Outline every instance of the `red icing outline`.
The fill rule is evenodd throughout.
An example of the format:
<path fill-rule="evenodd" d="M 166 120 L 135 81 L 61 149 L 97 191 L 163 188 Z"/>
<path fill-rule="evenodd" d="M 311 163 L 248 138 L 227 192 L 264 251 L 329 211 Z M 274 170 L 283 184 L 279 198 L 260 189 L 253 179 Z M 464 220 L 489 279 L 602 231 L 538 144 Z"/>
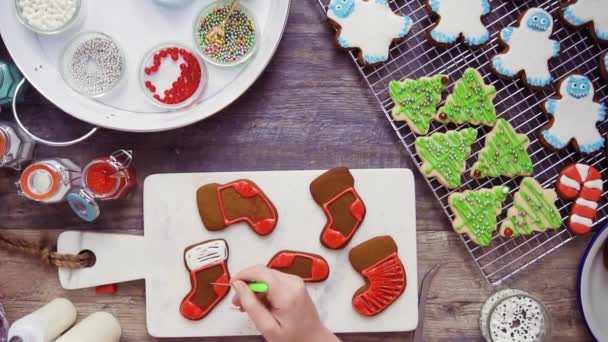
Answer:
<path fill-rule="evenodd" d="M 577 164 L 572 164 L 564 168 L 559 174 L 556 184 L 556 188 L 561 197 L 575 202 L 572 206 L 570 213 L 570 217 L 568 221 L 568 228 L 577 235 L 583 235 L 590 232 L 591 228 L 579 223 L 572 222 L 571 217 L 575 214 L 579 216 L 587 218 L 593 221 L 597 214 L 597 210 L 576 203 L 577 198 L 582 198 L 597 203 L 601 198 L 603 190 L 585 187 L 584 183 L 596 180 L 602 180 L 601 173 L 594 167 L 587 164 L 578 163 L 589 167 L 586 179 L 582 179 L 576 167 Z M 564 175 L 578 183 L 581 187 L 580 191 L 561 182 L 561 175 Z"/>
<path fill-rule="evenodd" d="M 311 277 L 301 277 L 304 281 L 311 282 L 319 282 L 325 280 L 329 274 L 329 266 L 325 259 L 319 256 L 302 252 L 282 251 L 273 257 L 268 264 L 267 267 L 275 269 L 285 268 L 291 266 L 295 260 L 296 257 L 300 257 L 312 260 L 311 273 Z"/>
<path fill-rule="evenodd" d="M 344 247 L 350 240 L 359 227 L 362 222 L 366 212 L 366 208 L 363 202 L 354 187 L 349 187 L 322 205 L 324 211 L 328 220 L 321 234 L 321 239 L 324 245 L 332 249 L 338 249 Z M 334 219 L 328 207 L 334 202 L 347 193 L 353 193 L 355 200 L 350 207 L 350 214 L 356 219 L 356 223 L 348 235 L 346 236 L 339 231 L 333 228 Z"/>
<path fill-rule="evenodd" d="M 213 288 L 217 296 L 207 308 L 201 308 L 192 302 L 191 299 L 196 293 L 198 287 L 196 275 L 197 272 L 214 267 L 220 264 L 223 270 L 223 274 L 216 280 L 213 282 L 229 284 L 230 280 L 229 274 L 224 261 L 212 264 L 211 264 L 204 267 L 190 272 L 190 277 L 192 289 L 190 293 L 183 299 L 180 308 L 180 313 L 186 318 L 192 320 L 200 320 L 210 313 L 213 309 L 227 294 L 230 288 L 229 286 L 213 285 Z"/>

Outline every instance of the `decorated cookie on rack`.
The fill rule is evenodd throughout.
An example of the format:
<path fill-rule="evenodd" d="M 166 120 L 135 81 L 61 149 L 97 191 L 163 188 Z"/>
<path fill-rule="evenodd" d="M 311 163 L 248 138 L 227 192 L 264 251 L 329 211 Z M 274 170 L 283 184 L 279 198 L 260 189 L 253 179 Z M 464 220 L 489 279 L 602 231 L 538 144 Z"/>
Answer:
<path fill-rule="evenodd" d="M 447 75 L 439 74 L 431 77 L 423 77 L 415 80 L 411 79 L 406 79 L 402 81 L 391 80 L 389 84 L 389 93 L 394 103 L 394 107 L 392 111 L 392 116 L 395 121 L 405 121 L 413 132 L 420 135 L 424 135 L 428 133 L 431 121 L 436 113 L 436 109 L 442 98 L 442 93 L 447 86 L 449 79 Z"/>
<path fill-rule="evenodd" d="M 497 120 L 496 125 L 486 137 L 485 146 L 479 153 L 478 161 L 471 167 L 471 175 L 475 178 L 493 177 L 492 178 L 503 176 L 509 177 L 522 176 L 530 176 L 533 172 L 533 164 L 527 151 L 527 149 L 530 144 L 529 138 L 524 134 L 517 134 L 507 120 L 501 118 Z"/>
<path fill-rule="evenodd" d="M 467 45 L 475 47 L 480 47 L 488 41 L 490 37 L 489 31 L 481 21 L 481 17 L 490 13 L 490 4 L 488 0 L 426 0 L 426 9 L 437 18 L 437 22 L 429 29 L 428 34 L 429 40 L 434 44 L 445 46 L 449 46 L 455 44 L 459 38 Z"/>
<path fill-rule="evenodd" d="M 353 308 L 360 314 L 366 316 L 375 316 L 382 312 L 398 299 L 404 292 L 407 284 L 406 273 L 405 269 L 398 255 L 398 248 L 392 237 L 388 236 L 378 236 L 362 243 L 352 249 L 349 254 L 349 259 L 355 270 L 365 278 L 366 284 L 358 289 L 353 296 L 352 301 Z"/>
<path fill-rule="evenodd" d="M 601 136 L 596 124 L 606 118 L 606 106 L 594 101 L 594 89 L 588 77 L 577 74 L 571 74 L 561 81 L 558 96 L 548 99 L 542 106 L 543 111 L 550 116 L 550 122 L 540 129 L 540 141 L 546 146 L 554 150 L 560 150 L 566 148 L 571 143 L 573 147 L 583 153 L 593 153 L 599 151 L 603 148 L 606 139 Z"/>
<path fill-rule="evenodd" d="M 608 1 L 604 0 L 568 0 L 560 4 L 561 9 L 560 16 L 566 25 L 576 28 L 580 28 L 587 27 L 595 40 L 603 44 L 608 44 L 608 16 L 605 14 L 608 13 Z"/>
<path fill-rule="evenodd" d="M 605 52 L 601 54 L 599 61 L 599 65 L 600 71 L 604 79 L 608 80 L 608 52 Z"/>
<path fill-rule="evenodd" d="M 345 49 L 359 49 L 358 59 L 361 64 L 368 65 L 381 63 L 389 59 L 389 48 L 392 43 L 405 37 L 408 33 L 412 25 L 412 21 L 410 17 L 395 14 L 388 5 L 388 0 L 331 0 L 327 7 L 327 15 L 329 23 L 337 30 L 336 38 L 338 46 Z"/>
<path fill-rule="evenodd" d="M 542 88 L 550 85 L 553 79 L 549 70 L 548 62 L 552 59 L 558 57 L 560 50 L 560 42 L 550 39 L 553 29 L 553 17 L 546 11 L 539 8 L 530 8 L 520 18 L 516 26 L 504 28 L 500 33 L 499 41 L 505 48 L 502 52 L 492 58 L 491 63 L 491 68 L 498 76 L 509 79 L 521 78 L 526 85 L 532 88 Z"/>
<path fill-rule="evenodd" d="M 315 254 L 297 251 L 283 250 L 273 256 L 267 265 L 267 267 L 289 274 L 295 275 L 301 278 L 306 282 L 320 282 L 325 280 L 329 275 L 329 266 L 327 262 L 322 256 Z"/>
<path fill-rule="evenodd" d="M 515 194 L 513 204 L 508 210 L 506 220 L 501 224 L 500 231 L 501 235 L 507 237 L 514 237 L 522 234 L 529 235 L 535 232 L 545 232 L 548 228 L 557 229 L 563 224 L 559 211 L 554 203 L 557 199 L 557 193 L 552 189 L 543 189 L 539 183 L 534 179 L 530 177 L 525 177 L 520 184 L 519 191 Z"/>
<path fill-rule="evenodd" d="M 482 75 L 478 71 L 472 68 L 465 69 L 462 79 L 455 83 L 453 91 L 447 98 L 444 106 L 438 110 L 435 120 L 445 123 L 449 122 L 458 124 L 467 123 L 475 125 L 484 124 L 482 125 L 493 126 L 497 123 L 496 111 L 493 102 L 497 90 L 493 86 L 484 84 Z"/>
<path fill-rule="evenodd" d="M 603 193 L 603 182 L 601 174 L 595 167 L 580 163 L 576 163 L 568 166 L 561 170 L 556 181 L 556 189 L 559 196 L 566 200 L 575 200 L 570 212 L 570 217 L 567 226 L 575 234 L 582 235 L 590 232 L 597 212 L 598 206 Z"/>
<path fill-rule="evenodd" d="M 490 189 L 483 189 L 475 191 L 468 190 L 461 193 L 457 192 L 450 194 L 448 198 L 449 206 L 454 215 L 454 219 L 452 225 L 456 233 L 461 234 L 465 234 L 475 243 L 483 247 L 490 245 L 492 238 L 492 233 L 496 230 L 497 220 L 497 216 L 502 210 L 502 205 L 506 197 L 510 190 L 505 186 L 497 186 Z"/>
<path fill-rule="evenodd" d="M 466 170 L 466 159 L 471 155 L 471 144 L 477 139 L 477 130 L 469 127 L 459 131 L 449 131 L 446 133 L 435 133 L 428 137 L 421 137 L 417 138 L 415 144 L 418 157 L 423 161 L 419 167 L 423 175 L 428 178 L 436 178 L 438 182 L 450 189 L 457 188 L 462 184 L 461 175 Z"/>

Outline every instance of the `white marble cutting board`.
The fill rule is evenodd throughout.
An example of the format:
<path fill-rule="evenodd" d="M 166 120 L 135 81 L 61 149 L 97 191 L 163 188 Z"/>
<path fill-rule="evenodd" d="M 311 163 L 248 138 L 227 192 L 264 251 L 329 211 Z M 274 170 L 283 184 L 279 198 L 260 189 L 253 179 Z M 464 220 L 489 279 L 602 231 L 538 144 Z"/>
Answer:
<path fill-rule="evenodd" d="M 154 175 L 147 178 L 144 187 L 144 237 L 110 234 L 67 232 L 60 236 L 57 247 L 60 252 L 73 253 L 88 249 L 96 254 L 98 263 L 90 269 L 74 271 L 60 270 L 60 281 L 65 288 L 81 288 L 116 282 L 145 278 L 147 323 L 149 333 L 156 337 L 192 337 L 254 335 L 258 334 L 251 322 L 245 314 L 230 309 L 230 299 L 234 292 L 221 302 L 209 316 L 199 321 L 190 321 L 179 315 L 179 304 L 191 288 L 188 274 L 183 261 L 183 251 L 189 245 L 215 238 L 223 238 L 228 242 L 230 251 L 228 266 L 232 275 L 252 264 L 265 264 L 277 251 L 285 249 L 300 250 L 319 254 L 326 258 L 330 266 L 330 276 L 325 282 L 307 285 L 324 323 L 334 332 L 378 332 L 415 330 L 418 320 L 415 197 L 413 173 L 406 169 L 379 169 L 375 170 L 351 170 L 355 178 L 355 186 L 367 208 L 366 218 L 351 242 L 343 250 L 335 251 L 324 248 L 319 241 L 319 234 L 326 220 L 323 210 L 312 200 L 309 190 L 310 182 L 325 171 L 288 171 L 170 174 Z M 209 232 L 204 229 L 196 208 L 195 192 L 201 185 L 214 182 L 226 183 L 239 178 L 251 179 L 260 186 L 277 207 L 279 219 L 275 232 L 266 237 L 257 236 L 245 223 L 234 225 L 220 232 Z M 379 235 L 392 235 L 399 248 L 399 254 L 407 273 L 407 288 L 403 295 L 384 312 L 373 318 L 361 316 L 352 309 L 351 302 L 353 294 L 365 281 L 351 266 L 348 259 L 348 252 L 353 246 Z"/>

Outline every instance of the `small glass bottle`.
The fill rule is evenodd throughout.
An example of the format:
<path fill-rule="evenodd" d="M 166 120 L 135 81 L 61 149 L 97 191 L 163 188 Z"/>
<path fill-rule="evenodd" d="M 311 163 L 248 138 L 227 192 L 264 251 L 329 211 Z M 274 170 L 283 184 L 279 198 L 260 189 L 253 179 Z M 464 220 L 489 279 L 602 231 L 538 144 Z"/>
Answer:
<path fill-rule="evenodd" d="M 0 123 L 0 168 L 3 167 L 12 168 L 18 171 L 24 163 L 30 161 L 32 157 L 35 145 L 34 139 L 32 139 L 20 129 L 8 123 Z"/>
<path fill-rule="evenodd" d="M 17 184 L 20 189 L 20 194 L 30 199 L 38 202 L 50 204 L 65 201 L 68 195 L 73 188 L 77 187 L 81 172 L 81 168 L 69 159 L 61 158 L 55 158 L 35 162 L 29 166 L 24 170 L 18 183 Z"/>

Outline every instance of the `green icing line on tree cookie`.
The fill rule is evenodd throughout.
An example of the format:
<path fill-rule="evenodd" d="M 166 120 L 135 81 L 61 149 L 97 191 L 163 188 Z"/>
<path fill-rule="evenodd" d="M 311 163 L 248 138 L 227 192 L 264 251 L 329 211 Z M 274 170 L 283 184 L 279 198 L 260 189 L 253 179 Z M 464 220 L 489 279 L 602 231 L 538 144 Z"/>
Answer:
<path fill-rule="evenodd" d="M 446 133 L 436 133 L 428 137 L 421 137 L 417 138 L 416 143 L 417 150 L 419 158 L 431 165 L 421 170 L 426 177 L 435 170 L 444 178 L 449 188 L 455 188 L 461 185 L 461 173 L 465 165 L 465 160 L 471 153 L 471 145 L 475 140 L 477 136 L 477 130 L 472 128 L 467 128 L 460 131 L 450 131 Z"/>
<path fill-rule="evenodd" d="M 528 178 L 523 178 L 519 191 L 515 196 L 516 202 L 520 199 L 524 201 L 525 205 L 519 204 L 514 204 L 515 211 L 509 210 L 507 220 L 503 224 L 503 228 L 511 228 L 512 232 L 512 236 L 517 236 L 520 234 L 530 234 L 534 231 L 533 226 L 535 225 L 543 231 L 547 228 L 557 229 L 563 224 L 562 220 L 558 210 L 553 203 L 547 200 L 541 190 L 539 191 L 540 186 L 535 180 Z"/>
<path fill-rule="evenodd" d="M 461 219 L 461 223 L 453 228 L 459 233 L 467 233 L 481 246 L 486 246 L 490 244 L 492 239 L 492 233 L 496 228 L 497 223 L 496 212 L 502 208 L 502 204 L 510 189 L 504 185 L 490 189 L 485 189 L 477 191 L 466 191 L 461 195 L 454 197 L 450 203 L 456 217 Z M 466 228 L 469 232 L 461 232 Z"/>
<path fill-rule="evenodd" d="M 421 134 L 427 134 L 431 121 L 436 112 L 437 106 L 441 100 L 441 95 L 448 83 L 448 77 L 442 74 L 431 77 L 424 77 L 416 80 L 408 79 L 401 81 L 392 80 L 389 84 L 389 93 L 395 104 L 393 111 L 393 119 L 399 121 L 407 121 L 409 125 L 414 125 L 413 130 Z"/>
<path fill-rule="evenodd" d="M 529 140 L 525 134 L 517 134 L 509 123 L 504 119 L 499 119 L 496 125 L 486 140 L 485 146 L 480 152 L 479 160 L 473 166 L 472 175 L 477 178 L 484 177 L 497 177 L 501 176 L 530 175 L 533 171 L 533 164 L 526 150 Z"/>
<path fill-rule="evenodd" d="M 456 83 L 453 92 L 445 104 L 439 111 L 437 115 L 437 120 L 442 122 L 465 123 L 463 122 L 475 123 L 479 123 L 490 126 L 494 126 L 497 120 L 493 103 L 492 98 L 496 93 L 496 89 L 492 86 L 488 87 L 483 83 L 475 69 L 468 68 L 464 73 L 463 78 Z"/>

